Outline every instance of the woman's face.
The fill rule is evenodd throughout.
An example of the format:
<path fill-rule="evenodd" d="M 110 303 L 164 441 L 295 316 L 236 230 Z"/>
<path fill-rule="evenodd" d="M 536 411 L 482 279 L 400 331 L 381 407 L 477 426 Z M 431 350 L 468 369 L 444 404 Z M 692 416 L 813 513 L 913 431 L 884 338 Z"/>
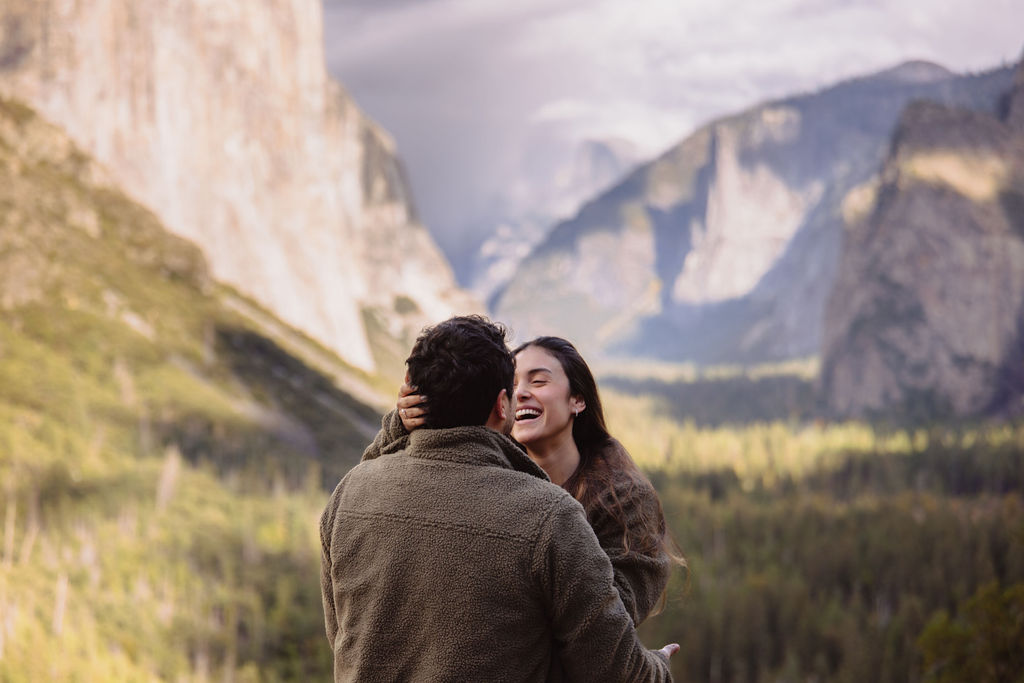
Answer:
<path fill-rule="evenodd" d="M 528 448 L 556 444 L 559 440 L 572 437 L 573 411 L 585 409 L 582 400 L 577 397 L 571 397 L 569 380 L 558 358 L 540 346 L 529 346 L 517 354 L 515 378 L 515 421 L 512 431 L 512 437 Z"/>

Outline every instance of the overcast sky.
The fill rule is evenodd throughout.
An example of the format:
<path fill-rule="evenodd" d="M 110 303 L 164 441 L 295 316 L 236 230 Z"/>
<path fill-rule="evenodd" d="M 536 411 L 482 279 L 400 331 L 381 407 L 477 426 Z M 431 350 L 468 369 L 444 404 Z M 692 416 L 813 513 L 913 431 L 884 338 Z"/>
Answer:
<path fill-rule="evenodd" d="M 369 115 L 393 134 L 409 174 L 422 219 L 436 232 L 451 230 L 478 214 L 489 200 L 521 175 L 530 158 L 563 154 L 570 144 L 589 137 L 619 137 L 632 141 L 651 157 L 675 143 L 702 123 L 767 99 L 820 88 L 843 78 L 878 71 L 909 59 L 928 59 L 956 71 L 978 71 L 1019 60 L 1024 46 L 1024 0 L 577 0 L 324 0 L 328 67 Z"/>

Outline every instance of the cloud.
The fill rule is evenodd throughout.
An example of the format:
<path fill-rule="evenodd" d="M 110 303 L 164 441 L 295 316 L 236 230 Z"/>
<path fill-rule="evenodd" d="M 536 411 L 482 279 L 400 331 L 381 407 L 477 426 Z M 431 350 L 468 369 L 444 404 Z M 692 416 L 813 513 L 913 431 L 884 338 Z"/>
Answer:
<path fill-rule="evenodd" d="M 504 187 L 522 184 L 523 157 L 571 148 L 573 140 L 605 136 L 623 137 L 653 156 L 711 118 L 732 113 L 767 99 L 820 88 L 842 79 L 884 69 L 908 59 L 929 59 L 956 70 L 979 70 L 1018 59 L 1024 46 L 1024 3 L 1014 0 L 721 0 L 714 3 L 692 0 L 523 0 L 508 2 L 467 0 L 325 0 L 325 30 L 329 66 L 364 108 L 395 134 L 425 220 L 435 232 L 462 235 L 456 226 L 471 222 Z M 563 137 L 560 146 L 551 141 L 555 132 Z"/>

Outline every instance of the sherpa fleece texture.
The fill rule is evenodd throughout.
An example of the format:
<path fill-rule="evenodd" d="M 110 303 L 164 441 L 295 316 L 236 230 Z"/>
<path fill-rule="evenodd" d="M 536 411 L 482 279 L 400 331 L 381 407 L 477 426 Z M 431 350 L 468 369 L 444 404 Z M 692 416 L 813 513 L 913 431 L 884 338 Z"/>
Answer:
<path fill-rule="evenodd" d="M 483 426 L 413 431 L 405 449 L 368 460 L 352 469 L 336 488 L 321 518 L 322 585 L 326 630 L 334 652 L 335 682 L 456 681 L 534 682 L 560 680 L 596 682 L 671 680 L 666 657 L 643 648 L 614 586 L 612 569 L 578 502 L 548 478 L 510 439 Z"/>
<path fill-rule="evenodd" d="M 623 524 L 598 506 L 586 512 L 587 518 L 596 535 L 601 546 L 611 561 L 614 573 L 614 582 L 624 606 L 636 625 L 640 625 L 653 611 L 668 583 L 672 564 L 667 554 L 663 551 L 653 555 L 640 553 L 625 547 Z M 615 491 L 626 525 L 638 522 L 642 515 L 650 519 L 660 515 L 660 504 L 655 489 L 645 482 L 625 481 Z M 362 457 L 364 461 L 404 449 L 408 443 L 409 432 L 405 430 L 397 411 L 393 410 L 382 418 L 382 427 L 371 444 L 366 448 Z"/>

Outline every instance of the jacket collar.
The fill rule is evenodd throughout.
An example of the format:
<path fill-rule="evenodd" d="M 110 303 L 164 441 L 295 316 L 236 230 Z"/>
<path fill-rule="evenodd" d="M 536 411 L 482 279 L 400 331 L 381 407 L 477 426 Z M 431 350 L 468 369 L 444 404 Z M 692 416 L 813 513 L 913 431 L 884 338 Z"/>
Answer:
<path fill-rule="evenodd" d="M 502 467 L 526 473 L 548 481 L 548 476 L 537 464 L 532 461 L 521 447 L 509 437 L 485 426 L 462 426 L 442 429 L 417 429 L 410 434 L 406 454 L 411 457 L 465 464 Z"/>

